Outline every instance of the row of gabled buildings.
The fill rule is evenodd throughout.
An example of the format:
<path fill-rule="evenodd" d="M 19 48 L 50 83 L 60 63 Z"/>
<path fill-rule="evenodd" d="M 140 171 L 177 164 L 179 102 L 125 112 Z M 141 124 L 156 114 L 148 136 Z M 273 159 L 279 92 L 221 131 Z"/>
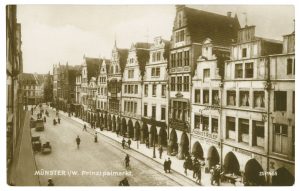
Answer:
<path fill-rule="evenodd" d="M 169 155 L 177 155 L 180 160 L 190 153 L 204 161 L 207 168 L 220 163 L 225 174 L 235 174 L 249 184 L 260 185 L 290 185 L 294 184 L 295 132 L 295 33 L 284 36 L 282 41 L 260 38 L 255 35 L 255 26 L 246 26 L 241 29 L 237 16 L 232 17 L 230 13 L 226 16 L 194 9 L 179 4 L 176 8 L 176 14 L 170 42 L 159 37 L 155 38 L 153 43 L 133 43 L 129 49 L 120 49 L 115 42 L 110 60 L 99 58 L 89 58 L 84 56 L 82 65 L 76 67 L 75 77 L 72 94 L 75 101 L 70 101 L 68 111 L 90 123 L 95 123 L 97 127 L 103 128 L 144 143 L 149 139 L 150 146 L 161 145 L 166 149 Z M 60 80 L 55 81 L 54 73 L 54 87 Z M 62 87 L 61 91 L 70 91 Z M 54 92 L 59 90 L 58 84 Z"/>
<path fill-rule="evenodd" d="M 53 82 L 52 75 L 50 75 L 50 71 L 48 74 L 27 73 L 22 73 L 20 76 L 20 81 L 22 82 L 21 86 L 23 97 L 22 96 L 23 101 L 23 105 L 27 108 L 28 105 L 37 105 L 44 102 L 52 102 L 53 98 L 52 95 L 53 91 L 52 82 Z"/>

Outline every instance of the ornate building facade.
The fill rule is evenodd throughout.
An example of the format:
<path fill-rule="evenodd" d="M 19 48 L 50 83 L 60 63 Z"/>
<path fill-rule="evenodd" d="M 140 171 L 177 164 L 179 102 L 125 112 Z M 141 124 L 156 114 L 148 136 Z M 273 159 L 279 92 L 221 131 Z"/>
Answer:
<path fill-rule="evenodd" d="M 150 48 L 150 57 L 149 62 L 145 65 L 145 70 L 143 86 L 142 112 L 143 128 L 148 130 L 149 134 L 149 143 L 151 147 L 154 143 L 167 147 L 168 137 L 167 139 L 168 131 L 168 95 L 167 90 L 168 86 L 168 77 L 167 70 L 169 47 L 170 43 L 160 37 L 156 37 L 153 44 Z"/>

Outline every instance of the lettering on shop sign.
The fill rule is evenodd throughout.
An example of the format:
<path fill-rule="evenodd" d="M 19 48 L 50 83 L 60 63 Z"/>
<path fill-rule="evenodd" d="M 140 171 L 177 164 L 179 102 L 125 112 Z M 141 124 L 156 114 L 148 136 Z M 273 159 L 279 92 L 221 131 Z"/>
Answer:
<path fill-rule="evenodd" d="M 252 157 L 252 153 L 242 149 L 238 148 L 235 148 L 235 146 L 232 150 L 239 153 L 247 155 L 251 157 Z"/>
<path fill-rule="evenodd" d="M 218 135 L 217 134 L 213 134 L 206 131 L 202 131 L 199 129 L 194 129 L 193 132 L 194 134 L 204 137 L 211 139 L 217 139 L 218 137 Z"/>

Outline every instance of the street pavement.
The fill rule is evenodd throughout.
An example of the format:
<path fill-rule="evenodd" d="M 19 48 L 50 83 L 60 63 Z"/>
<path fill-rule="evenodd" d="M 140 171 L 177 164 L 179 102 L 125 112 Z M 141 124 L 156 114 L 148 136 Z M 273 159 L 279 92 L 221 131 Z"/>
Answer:
<path fill-rule="evenodd" d="M 98 133 L 98 143 L 94 143 L 94 132 L 89 129 L 87 130 L 91 132 L 82 131 L 82 124 L 61 115 L 61 124 L 53 125 L 53 120 L 56 114 L 50 109 L 48 109 L 50 116 L 45 124 L 45 131 L 37 132 L 32 128 L 32 136 L 40 136 L 42 143 L 49 141 L 52 147 L 52 153 L 48 154 L 36 153 L 35 156 L 41 185 L 47 185 L 48 178 L 52 178 L 55 185 L 66 186 L 114 186 L 118 185 L 119 181 L 126 176 L 129 180 L 129 184 L 135 186 L 175 186 L 187 184 L 194 185 L 192 181 L 186 180 L 182 181 L 182 177 L 174 172 L 172 175 L 163 173 L 162 168 L 149 158 L 137 153 L 132 153 L 135 151 L 125 151 L 121 149 L 119 144 Z M 130 160 L 130 168 L 126 170 L 124 162 L 125 153 L 129 153 L 131 157 Z M 77 149 L 75 140 L 78 134 L 81 139 L 80 149 Z M 51 173 L 61 173 L 54 175 L 46 174 L 45 172 Z M 73 175 L 68 175 L 71 171 Z M 94 175 L 88 174 L 89 173 L 94 173 Z M 118 174 L 110 174 L 113 172 Z M 81 173 L 86 172 L 85 175 Z"/>

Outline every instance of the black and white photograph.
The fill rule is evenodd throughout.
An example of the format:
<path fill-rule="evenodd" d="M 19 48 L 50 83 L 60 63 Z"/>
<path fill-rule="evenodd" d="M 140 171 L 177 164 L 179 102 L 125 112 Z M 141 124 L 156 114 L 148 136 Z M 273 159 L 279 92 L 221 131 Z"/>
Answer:
<path fill-rule="evenodd" d="M 6 17 L 6 135 L 2 133 L 2 139 L 6 138 L 5 168 L 7 187 L 38 186 L 169 186 L 198 187 L 291 186 L 295 184 L 295 51 L 295 6 L 291 4 L 240 5 L 236 4 L 112 4 L 8 4 L 4 5 Z"/>

